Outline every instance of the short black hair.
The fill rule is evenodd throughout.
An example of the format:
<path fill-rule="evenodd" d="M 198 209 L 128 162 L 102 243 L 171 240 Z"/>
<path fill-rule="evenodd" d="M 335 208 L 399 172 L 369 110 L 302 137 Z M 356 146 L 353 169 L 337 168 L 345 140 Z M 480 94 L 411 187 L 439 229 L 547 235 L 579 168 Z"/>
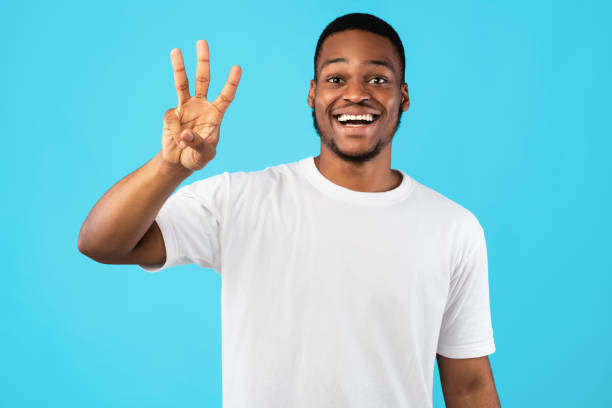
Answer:
<path fill-rule="evenodd" d="M 337 18 L 327 25 L 320 36 L 317 43 L 314 61 L 314 78 L 317 79 L 317 65 L 321 48 L 325 39 L 331 35 L 339 32 L 354 29 L 361 30 L 380 35 L 390 40 L 396 51 L 400 60 L 401 76 L 401 82 L 405 83 L 405 56 L 403 44 L 397 32 L 385 21 L 371 14 L 363 13 L 350 13 Z"/>

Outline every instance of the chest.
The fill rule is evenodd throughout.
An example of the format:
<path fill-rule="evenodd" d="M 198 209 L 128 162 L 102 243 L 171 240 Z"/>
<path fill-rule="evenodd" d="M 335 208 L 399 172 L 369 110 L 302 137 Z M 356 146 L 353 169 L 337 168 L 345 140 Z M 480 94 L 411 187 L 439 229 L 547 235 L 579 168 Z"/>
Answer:
<path fill-rule="evenodd" d="M 237 216 L 233 229 L 222 246 L 225 250 L 223 258 L 225 279 L 248 288 L 258 288 L 258 296 L 267 291 L 270 298 L 276 297 L 280 291 L 289 299 L 305 299 L 331 307 L 339 301 L 346 307 L 362 308 L 369 304 L 374 308 L 393 310 L 398 305 L 404 306 L 433 304 L 446 295 L 452 255 L 444 229 L 421 214 L 402 207 L 382 208 L 311 202 L 285 200 L 281 203 L 273 203 L 254 207 L 252 212 Z"/>

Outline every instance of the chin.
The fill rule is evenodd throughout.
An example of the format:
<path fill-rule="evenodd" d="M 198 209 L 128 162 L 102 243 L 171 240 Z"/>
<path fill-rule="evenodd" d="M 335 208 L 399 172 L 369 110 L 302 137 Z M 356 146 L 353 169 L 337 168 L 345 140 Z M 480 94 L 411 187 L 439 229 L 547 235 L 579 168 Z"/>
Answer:
<path fill-rule="evenodd" d="M 384 147 L 393 140 L 393 134 L 387 143 L 380 139 L 378 139 L 374 145 L 366 142 L 366 146 L 352 149 L 341 148 L 336 142 L 343 138 L 340 136 L 333 133 L 333 127 L 322 131 L 316 119 L 315 111 L 313 108 L 312 111 L 313 125 L 323 144 L 339 158 L 347 162 L 358 163 L 370 161 L 377 157 Z M 355 139 L 348 137 L 343 137 L 348 140 L 348 143 L 356 142 Z M 331 134 L 331 138 L 327 136 Z"/>
<path fill-rule="evenodd" d="M 371 161 L 372 160 L 379 155 L 382 149 L 386 145 L 379 139 L 374 146 L 370 147 L 351 149 L 342 148 L 336 144 L 335 139 L 330 140 L 323 140 L 327 147 L 340 158 L 345 161 L 356 163 Z"/>

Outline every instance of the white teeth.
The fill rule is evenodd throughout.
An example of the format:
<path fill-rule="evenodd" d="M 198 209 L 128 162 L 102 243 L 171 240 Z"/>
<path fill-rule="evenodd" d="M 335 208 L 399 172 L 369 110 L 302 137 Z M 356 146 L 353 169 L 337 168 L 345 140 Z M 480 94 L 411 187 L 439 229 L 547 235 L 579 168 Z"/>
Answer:
<path fill-rule="evenodd" d="M 365 120 L 371 122 L 375 119 L 374 118 L 372 114 L 351 115 L 346 114 L 342 114 L 338 117 L 338 121 L 342 122 L 350 120 Z"/>

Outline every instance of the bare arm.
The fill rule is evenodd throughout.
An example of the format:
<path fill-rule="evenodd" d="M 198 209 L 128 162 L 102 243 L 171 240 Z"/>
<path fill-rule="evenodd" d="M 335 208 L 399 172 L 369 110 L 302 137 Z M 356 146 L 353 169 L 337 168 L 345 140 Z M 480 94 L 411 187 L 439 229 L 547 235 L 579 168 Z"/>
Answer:
<path fill-rule="evenodd" d="M 165 247 L 161 233 L 154 220 L 162 205 L 177 187 L 191 172 L 185 169 L 168 167 L 163 161 L 160 152 L 150 161 L 118 182 L 101 197 L 89 214 L 81 228 L 78 240 L 78 248 L 82 253 L 99 262 L 113 264 L 131 264 L 154 265 L 164 263 L 166 258 Z"/>
<path fill-rule="evenodd" d="M 219 96 L 212 103 L 206 100 L 209 81 L 209 56 L 207 43 L 201 39 L 197 44 L 196 94 L 190 97 L 188 82 L 181 53 L 178 49 L 172 50 L 171 56 L 178 99 L 177 108 L 166 111 L 163 120 L 162 149 L 153 159 L 117 183 L 103 195 L 88 215 L 81 228 L 78 239 L 78 250 L 98 262 L 115 264 L 159 265 L 166 261 L 165 247 L 160 229 L 154 220 L 163 204 L 182 181 L 195 171 L 201 169 L 214 158 L 219 138 L 220 123 L 226 110 L 234 97 L 241 73 L 240 67 L 234 66 L 230 72 L 228 79 Z"/>
<path fill-rule="evenodd" d="M 446 407 L 451 408 L 497 408 L 501 407 L 495 386 L 488 356 L 474 358 L 458 359 L 448 358 L 438 354 L 437 359 L 440 376 Z"/>

